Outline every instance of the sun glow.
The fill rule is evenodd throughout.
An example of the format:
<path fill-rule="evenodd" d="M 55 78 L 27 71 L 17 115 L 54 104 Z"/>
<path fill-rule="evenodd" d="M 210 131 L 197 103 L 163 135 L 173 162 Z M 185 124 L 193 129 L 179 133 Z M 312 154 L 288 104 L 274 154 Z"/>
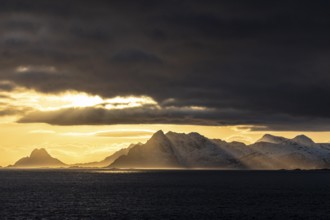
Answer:
<path fill-rule="evenodd" d="M 158 106 L 157 102 L 150 97 L 146 96 L 118 96 L 110 98 L 104 98 L 98 95 L 94 95 L 83 92 L 73 91 L 66 91 L 61 93 L 55 94 L 50 94 L 40 93 L 34 90 L 19 87 L 12 91 L 1 91 L 0 94 L 1 98 L 6 104 L 4 108 L 9 106 L 16 108 L 28 108 L 32 110 L 45 111 L 52 111 L 67 108 L 77 108 L 92 107 L 110 109 L 121 109 L 137 107 L 141 107 L 145 105 L 151 105 Z"/>
<path fill-rule="evenodd" d="M 90 95 L 86 93 L 77 92 L 73 92 L 69 91 L 62 94 L 58 97 L 63 101 L 64 105 L 60 108 L 80 107 L 90 107 L 95 106 L 101 104 L 105 102 L 101 97 L 96 95 L 94 96 Z"/>

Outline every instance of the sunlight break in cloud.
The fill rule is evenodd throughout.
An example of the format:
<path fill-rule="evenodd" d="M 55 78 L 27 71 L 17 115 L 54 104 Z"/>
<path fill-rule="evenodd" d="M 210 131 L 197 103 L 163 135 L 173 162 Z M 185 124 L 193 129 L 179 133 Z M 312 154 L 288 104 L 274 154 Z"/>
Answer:
<path fill-rule="evenodd" d="M 56 73 L 57 70 L 56 69 L 54 66 L 43 66 L 45 65 L 39 66 L 33 66 L 27 65 L 29 66 L 19 66 L 16 68 L 16 72 L 19 73 L 24 73 L 33 71 L 34 72 L 39 72 L 52 73 Z"/>
<path fill-rule="evenodd" d="M 34 90 L 28 89 L 21 87 L 17 87 L 12 91 L 0 91 L 0 101 L 6 102 L 6 106 L 10 106 L 16 109 L 21 107 L 34 109 L 40 111 L 51 111 L 58 110 L 66 108 L 75 108 L 94 107 L 108 109 L 122 109 L 136 107 L 141 107 L 145 105 L 152 105 L 156 106 L 158 105 L 156 101 L 150 97 L 146 96 L 118 96 L 111 98 L 104 99 L 100 96 L 96 95 L 92 95 L 85 92 L 71 91 L 67 91 L 57 94 L 50 94 L 40 93 Z M 25 71 L 22 68 L 21 71 Z"/>

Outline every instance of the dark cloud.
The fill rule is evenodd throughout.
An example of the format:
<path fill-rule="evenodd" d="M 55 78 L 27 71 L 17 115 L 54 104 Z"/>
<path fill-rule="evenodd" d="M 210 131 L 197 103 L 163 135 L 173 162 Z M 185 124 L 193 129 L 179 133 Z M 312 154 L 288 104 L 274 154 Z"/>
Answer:
<path fill-rule="evenodd" d="M 15 87 L 16 86 L 12 83 L 8 81 L 0 81 L 0 91 L 12 91 Z"/>
<path fill-rule="evenodd" d="M 220 110 L 214 109 L 199 109 L 184 107 L 166 107 L 161 109 L 150 106 L 122 109 L 109 109 L 89 107 L 85 108 L 71 108 L 45 112 L 36 111 L 31 113 L 31 111 L 18 121 L 21 123 L 47 123 L 55 125 L 104 125 L 127 124 L 181 124 L 217 126 L 238 125 L 242 124 L 249 125 L 253 125 L 253 127 L 249 126 L 246 127 L 242 126 L 241 129 L 249 129 L 257 131 L 266 131 L 270 129 L 275 130 L 300 131 L 326 131 L 330 130 L 330 119 L 315 118 L 307 117 L 298 117 L 282 114 L 273 115 L 270 117 L 266 114 L 262 114 L 248 111 L 231 109 Z"/>
<path fill-rule="evenodd" d="M 76 79 L 72 76 L 71 75 L 64 72 L 52 71 L 47 70 L 47 67 L 41 67 L 35 69 L 34 67 L 30 67 L 31 69 L 23 72 L 19 72 L 12 75 L 8 78 L 14 81 L 18 84 L 22 84 L 27 88 L 42 90 L 44 92 L 58 92 L 62 91 L 61 87 L 66 86 L 68 86 L 72 83 L 69 81 L 73 81 Z"/>
<path fill-rule="evenodd" d="M 41 1 L 7 0 L 1 2 L 0 15 L 0 80 L 10 80 L 18 84 L 44 92 L 57 92 L 69 89 L 88 92 L 106 97 L 121 95 L 146 95 L 152 97 L 166 107 L 202 106 L 215 109 L 213 113 L 207 112 L 202 116 L 197 112 L 183 113 L 179 116 L 164 113 L 159 119 L 157 113 L 139 114 L 136 121 L 132 115 L 126 122 L 121 120 L 115 123 L 144 123 L 168 121 L 172 123 L 239 124 L 249 122 L 259 125 L 264 125 L 271 129 L 288 130 L 296 129 L 327 130 L 330 116 L 330 104 L 328 100 L 330 96 L 330 47 L 328 42 L 330 37 L 330 2 L 321 0 L 311 1 L 306 0 L 300 1 L 231 1 L 227 0 L 217 1 L 150 1 L 146 0 L 138 1 L 63 1 Z M 20 65 L 41 66 L 54 66 L 58 71 L 58 75 L 38 72 L 31 72 L 24 75 L 15 75 L 14 70 Z M 79 118 L 72 116 L 73 124 L 96 123 L 113 123 L 116 119 L 104 120 L 89 118 Z M 231 115 L 221 113 L 224 109 L 233 111 Z M 44 119 L 49 123 L 66 124 L 58 122 Z M 195 120 L 182 119 L 185 115 Z"/>
<path fill-rule="evenodd" d="M 155 64 L 162 63 L 162 62 L 160 58 L 150 53 L 149 53 L 139 50 L 130 49 L 130 50 L 119 51 L 118 53 L 114 54 L 114 55 L 111 60 L 115 62 L 122 63 L 126 65 L 130 65 L 136 63 L 157 63 Z"/>

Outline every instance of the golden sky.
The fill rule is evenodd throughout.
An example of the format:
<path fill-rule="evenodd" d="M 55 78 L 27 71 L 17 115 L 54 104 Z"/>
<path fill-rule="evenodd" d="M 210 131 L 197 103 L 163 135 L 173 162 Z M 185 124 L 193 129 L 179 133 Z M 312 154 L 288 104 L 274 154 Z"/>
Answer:
<path fill-rule="evenodd" d="M 248 144 L 255 141 L 262 136 L 265 132 L 257 132 L 241 129 L 237 126 L 228 126 L 224 127 L 216 126 L 172 125 L 132 125 L 76 126 L 59 126 L 37 123 L 26 124 L 12 123 L 4 123 L 0 125 L 1 132 L 0 137 L 1 142 L 0 149 L 1 153 L 0 160 L 0 166 L 6 166 L 13 163 L 24 156 L 28 156 L 34 148 L 46 148 L 51 155 L 69 164 L 102 160 L 104 158 L 120 148 L 126 147 L 131 143 L 145 142 L 153 133 L 160 129 L 165 132 L 170 131 L 187 133 L 192 132 L 197 132 L 210 138 L 219 138 L 228 141 L 243 141 Z M 330 132 L 307 132 L 306 134 L 318 142 L 327 142 Z M 291 138 L 300 133 L 298 132 L 268 132 L 270 133 Z"/>
<path fill-rule="evenodd" d="M 246 126 L 208 126 L 186 125 L 156 124 L 112 125 L 72 125 L 68 126 L 52 125 L 44 123 L 19 123 L 16 121 L 33 111 L 42 112 L 52 111 L 70 108 L 82 108 L 101 105 L 95 108 L 118 109 L 127 109 L 139 107 L 147 105 L 152 105 L 155 109 L 160 108 L 157 102 L 150 97 L 144 96 L 140 96 L 114 97 L 109 99 L 105 99 L 99 96 L 75 91 L 68 91 L 57 94 L 50 94 L 42 93 L 22 87 L 17 87 L 12 91 L 0 91 L 0 98 L 1 101 L 0 110 L 4 112 L 13 111 L 12 114 L 4 115 L 0 117 L 0 150 L 1 154 L 0 159 L 0 166 L 6 166 L 13 163 L 23 157 L 28 156 L 34 148 L 46 148 L 50 154 L 66 163 L 70 164 L 95 161 L 99 161 L 116 151 L 133 143 L 146 142 L 155 131 L 162 130 L 165 132 L 171 131 L 184 133 L 197 132 L 209 138 L 219 138 L 228 141 L 241 141 L 247 143 L 253 143 L 262 136 L 265 132 L 252 131 Z M 318 142 L 329 142 L 330 132 L 304 132 L 304 133 Z M 268 131 L 270 133 L 291 138 L 303 132 L 276 132 Z M 194 111 L 201 111 L 206 110 L 201 107 L 195 106 L 189 108 Z"/>

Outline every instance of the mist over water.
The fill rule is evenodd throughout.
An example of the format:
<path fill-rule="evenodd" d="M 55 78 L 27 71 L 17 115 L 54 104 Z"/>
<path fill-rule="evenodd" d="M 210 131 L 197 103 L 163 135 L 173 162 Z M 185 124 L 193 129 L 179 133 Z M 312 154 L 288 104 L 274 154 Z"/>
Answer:
<path fill-rule="evenodd" d="M 296 219 L 325 219 L 330 218 L 329 204 L 330 200 L 330 171 L 228 171 L 186 170 L 116 170 L 112 171 L 100 170 L 1 170 L 0 175 L 0 213 L 1 219 L 281 219 L 285 218 Z"/>

